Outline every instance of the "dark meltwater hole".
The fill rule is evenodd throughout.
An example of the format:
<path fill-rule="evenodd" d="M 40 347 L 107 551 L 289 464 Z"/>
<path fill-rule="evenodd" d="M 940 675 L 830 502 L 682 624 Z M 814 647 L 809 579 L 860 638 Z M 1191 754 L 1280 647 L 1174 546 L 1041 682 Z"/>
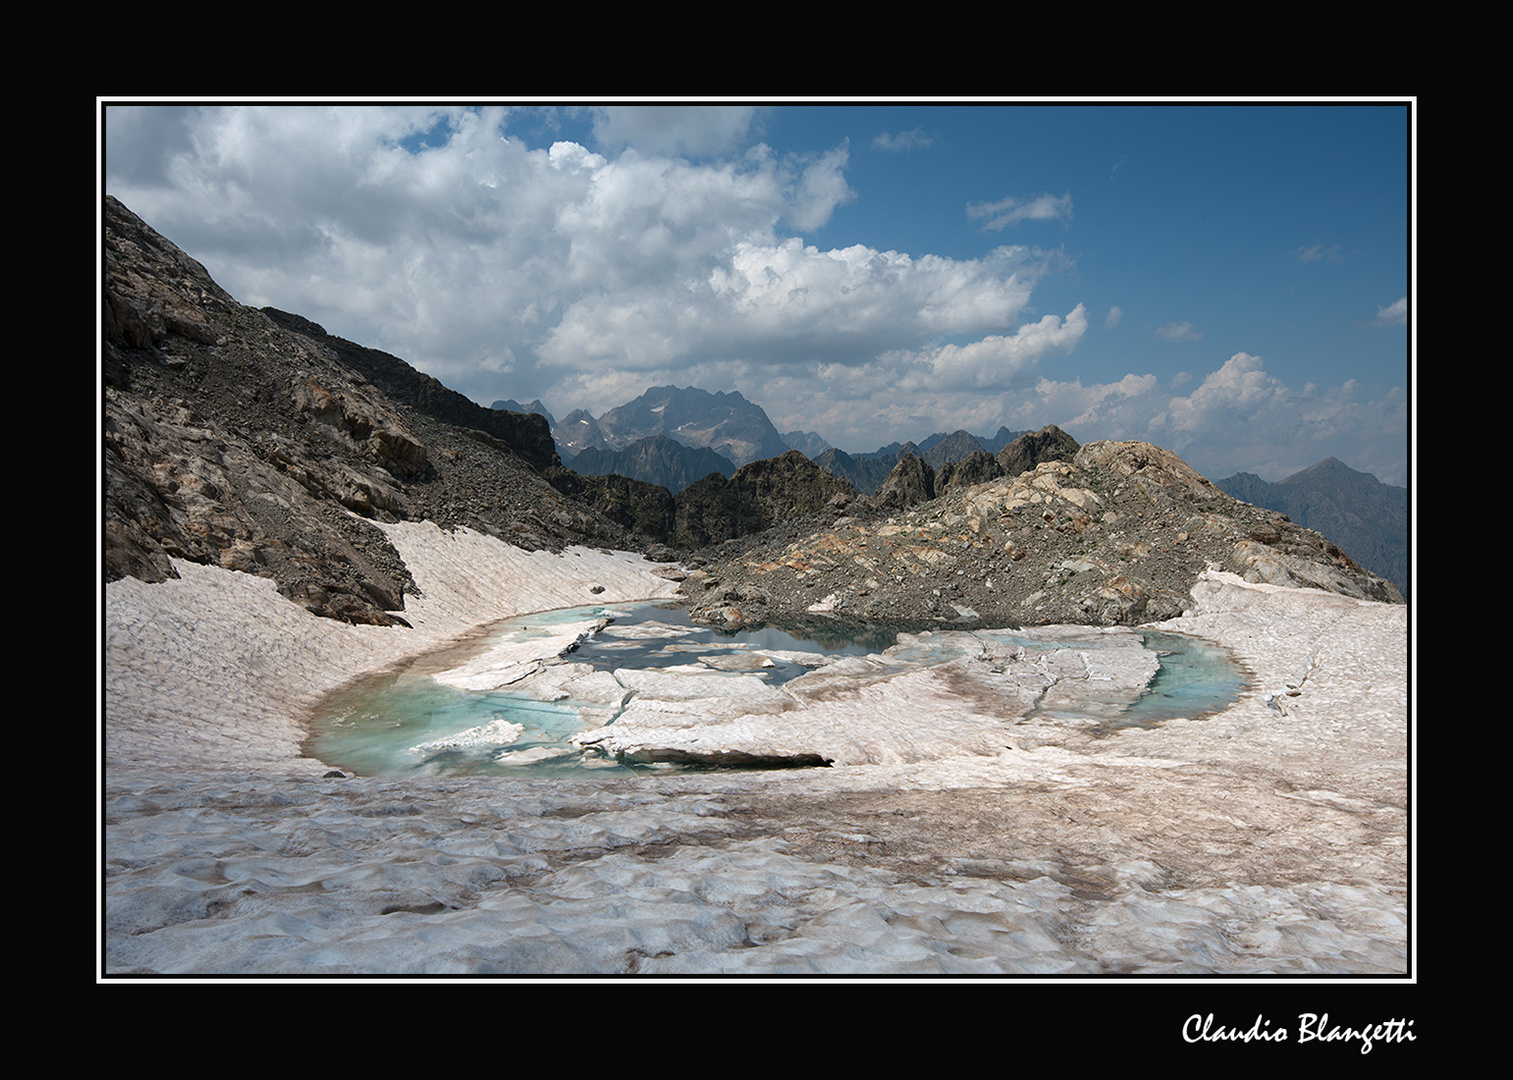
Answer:
<path fill-rule="evenodd" d="M 514 776 L 584 775 L 585 771 L 663 772 L 676 767 L 629 765 L 571 746 L 572 735 L 612 722 L 620 707 L 616 700 L 543 700 L 521 689 L 468 690 L 440 683 L 432 676 L 498 644 L 560 634 L 569 625 L 605 618 L 614 620 L 573 649 L 566 659 L 607 673 L 617 669 L 666 669 L 695 664 L 733 675 L 754 675 L 779 684 L 804 673 L 826 656 L 877 654 L 897 643 L 896 629 L 824 623 L 790 631 L 770 626 L 730 635 L 690 621 L 683 610 L 660 601 L 567 609 L 506 619 L 464 645 L 417 658 L 400 669 L 367 678 L 326 698 L 311 719 L 305 752 L 321 761 L 362 775 L 481 775 Z M 1148 647 L 1158 652 L 1161 667 L 1144 696 L 1114 716 L 1061 713 L 1066 720 L 1084 719 L 1106 731 L 1216 712 L 1230 705 L 1243 687 L 1245 678 L 1224 649 L 1181 635 L 1140 631 Z"/>

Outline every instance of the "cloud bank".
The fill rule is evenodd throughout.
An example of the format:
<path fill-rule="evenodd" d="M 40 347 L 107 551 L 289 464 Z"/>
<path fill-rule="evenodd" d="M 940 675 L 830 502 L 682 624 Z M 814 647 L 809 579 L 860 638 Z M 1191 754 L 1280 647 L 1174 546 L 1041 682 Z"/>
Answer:
<path fill-rule="evenodd" d="M 1070 261 L 1060 252 L 1007 243 L 972 259 L 853 246 L 828 249 L 805 239 L 857 197 L 846 177 L 852 151 L 844 144 L 784 155 L 760 141 L 764 112 L 748 106 L 585 110 L 593 144 L 542 138 L 554 115 L 531 107 L 338 106 L 111 106 L 106 109 L 106 189 L 201 262 L 240 302 L 294 309 L 342 336 L 392 352 L 478 401 L 540 398 L 559 415 L 579 406 L 597 414 L 660 383 L 740 390 L 765 408 L 780 428 L 813 430 L 854 451 L 961 427 L 980 433 L 1059 422 L 1080 438 L 1149 438 L 1197 454 L 1245 429 L 1258 451 L 1272 438 L 1316 438 L 1331 426 L 1401 425 L 1402 402 L 1355 403 L 1350 388 L 1289 390 L 1266 378 L 1258 360 L 1237 353 L 1184 398 L 1148 373 L 1088 387 L 1056 374 L 1088 332 L 1085 304 L 1046 314 L 1034 309 L 1036 288 Z M 987 232 L 1072 217 L 1071 193 L 972 204 L 968 218 Z M 879 136 L 877 148 L 928 152 L 931 137 L 915 131 Z M 1160 331 L 1191 342 L 1200 336 L 1183 323 Z M 1238 452 L 1212 458 L 1258 469 Z M 1103 327 L 1117 326 L 1121 309 L 1113 306 Z M 1322 455 L 1278 467 L 1303 468 Z"/>

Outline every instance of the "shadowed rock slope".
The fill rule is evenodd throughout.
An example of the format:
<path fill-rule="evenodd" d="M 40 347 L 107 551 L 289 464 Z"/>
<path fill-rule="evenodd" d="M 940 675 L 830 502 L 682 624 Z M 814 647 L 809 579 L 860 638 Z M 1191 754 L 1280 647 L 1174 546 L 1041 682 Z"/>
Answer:
<path fill-rule="evenodd" d="M 1134 624 L 1176 617 L 1191 604 L 1192 585 L 1210 564 L 1251 581 L 1317 588 L 1364 599 L 1402 603 L 1402 595 L 1392 583 L 1360 567 L 1331 542 L 1280 514 L 1234 500 L 1169 451 L 1142 442 L 1096 442 L 1081 447 L 1070 461 L 1045 461 L 1028 472 L 961 489 L 891 516 L 847 517 L 824 529 L 777 528 L 695 568 L 683 585 L 693 616 L 714 624 L 796 623 L 836 617 L 865 621 L 930 620 L 959 625 Z"/>
<path fill-rule="evenodd" d="M 751 462 L 736 470 L 729 479 L 715 472 L 688 486 L 676 496 L 676 542 L 680 548 L 696 549 L 764 531 L 781 522 L 790 522 L 827 515 L 831 521 L 857 496 L 854 488 L 846 481 L 827 473 L 797 450 L 790 450 L 778 457 Z"/>
<path fill-rule="evenodd" d="M 107 582 L 128 576 L 151 582 L 176 576 L 169 557 L 272 577 L 282 594 L 317 614 L 354 623 L 402 623 L 403 596 L 416 588 L 402 560 L 372 522 L 429 519 L 448 529 L 467 527 L 533 550 L 581 543 L 639 550 L 671 525 L 670 495 L 661 489 L 575 477 L 576 496 L 555 488 L 542 473 L 563 473 L 544 417 L 485 409 L 395 357 L 334 337 L 299 315 L 244 306 L 215 284 L 204 267 L 107 195 L 104 238 L 104 568 Z M 637 514 L 646 499 L 654 506 L 649 526 Z"/>

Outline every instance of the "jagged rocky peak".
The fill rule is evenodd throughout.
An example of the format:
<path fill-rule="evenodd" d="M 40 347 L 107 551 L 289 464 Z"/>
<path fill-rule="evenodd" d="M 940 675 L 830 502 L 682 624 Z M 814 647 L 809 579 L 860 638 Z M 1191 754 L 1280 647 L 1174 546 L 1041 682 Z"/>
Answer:
<path fill-rule="evenodd" d="M 904 509 L 934 499 L 936 494 L 935 471 L 929 463 L 917 455 L 911 453 L 903 455 L 871 497 L 874 506 L 883 511 Z"/>
<path fill-rule="evenodd" d="M 544 417 L 549 427 L 555 426 L 555 421 L 550 412 L 539 399 L 534 399 L 526 406 L 513 399 L 501 399 L 493 402 L 490 408 L 520 413 L 535 414 Z"/>
<path fill-rule="evenodd" d="M 1006 474 L 994 455 L 979 449 L 960 459 L 944 463 L 937 476 L 937 489 L 942 493 L 958 488 L 987 482 Z"/>
<path fill-rule="evenodd" d="M 585 475 L 618 475 L 662 486 L 676 494 L 692 483 L 712 473 L 729 477 L 736 471 L 736 465 L 727 458 L 706 447 L 692 447 L 660 435 L 638 440 L 619 451 L 589 447 L 572 459 L 572 469 Z"/>
<path fill-rule="evenodd" d="M 975 436 L 962 428 L 952 433 L 933 437 L 920 444 L 921 453 L 925 460 L 938 470 L 947 464 L 957 461 L 983 449 Z"/>
<path fill-rule="evenodd" d="M 783 441 L 789 448 L 799 450 L 812 460 L 832 448 L 830 443 L 817 433 L 795 430 L 781 434 Z"/>
<path fill-rule="evenodd" d="M 793 449 L 775 458 L 761 459 L 738 468 L 729 479 L 715 472 L 690 485 L 677 495 L 677 543 L 685 549 L 697 549 L 759 532 L 785 522 L 790 523 L 819 515 L 837 516 L 856 498 L 855 488 L 821 469 L 801 452 Z"/>
<path fill-rule="evenodd" d="M 1036 432 L 1015 433 L 1003 426 L 992 439 L 981 439 L 962 429 L 949 434 L 937 432 L 920 443 L 894 443 L 870 453 L 850 455 L 831 448 L 815 459 L 826 470 L 851 482 L 859 491 L 876 499 L 890 472 L 910 455 L 918 456 L 933 472 L 933 487 L 937 494 L 955 486 L 982 482 L 1003 475 L 1016 475 L 1043 460 L 1068 459 L 1079 447 L 1075 440 L 1052 424 Z M 917 499 L 923 489 L 918 483 L 905 487 L 904 498 Z M 890 505 L 898 505 L 899 492 L 895 489 L 886 497 Z"/>
<path fill-rule="evenodd" d="M 1042 462 L 1055 460 L 1070 461 L 1080 448 L 1076 440 L 1056 425 L 1047 425 L 1036 431 L 1019 435 L 996 453 L 995 457 L 1005 476 L 1016 476 L 1035 467 Z"/>

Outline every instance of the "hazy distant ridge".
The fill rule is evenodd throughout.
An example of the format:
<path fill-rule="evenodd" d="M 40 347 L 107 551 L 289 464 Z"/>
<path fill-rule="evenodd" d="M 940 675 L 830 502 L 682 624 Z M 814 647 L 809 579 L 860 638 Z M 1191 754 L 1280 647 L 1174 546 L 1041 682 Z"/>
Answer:
<path fill-rule="evenodd" d="M 1408 533 L 1408 488 L 1384 484 L 1373 475 L 1352 469 L 1332 456 L 1273 484 L 1244 471 L 1214 483 L 1236 499 L 1286 514 L 1291 520 L 1324 536 L 1365 567 L 1394 582 L 1406 599 L 1410 595 Z"/>

